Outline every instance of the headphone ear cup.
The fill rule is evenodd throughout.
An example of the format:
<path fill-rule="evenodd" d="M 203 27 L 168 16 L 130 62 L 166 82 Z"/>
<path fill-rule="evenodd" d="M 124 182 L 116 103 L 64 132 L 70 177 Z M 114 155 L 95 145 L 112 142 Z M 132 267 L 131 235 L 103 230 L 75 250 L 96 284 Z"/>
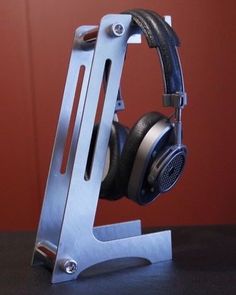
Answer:
<path fill-rule="evenodd" d="M 105 172 L 104 178 L 101 185 L 100 194 L 100 198 L 111 200 L 116 200 L 122 197 L 123 195 L 119 185 L 118 176 L 118 172 L 120 160 L 121 153 L 123 149 L 124 144 L 125 144 L 128 132 L 128 128 L 123 126 L 119 122 L 114 121 L 112 125 L 110 137 L 109 141 L 107 157 L 106 162 Z"/>
<path fill-rule="evenodd" d="M 130 180 L 134 170 L 134 163 L 136 159 L 139 148 L 145 137 L 149 131 L 158 121 L 166 122 L 169 120 L 165 116 L 160 113 L 156 112 L 152 112 L 146 114 L 140 118 L 130 131 L 123 150 L 120 161 L 119 172 L 120 186 L 122 189 L 124 195 L 133 200 L 138 204 L 142 204 L 146 203 L 151 200 L 144 201 L 145 197 L 144 196 L 141 201 L 140 197 L 136 193 L 130 192 Z M 148 153 L 147 155 L 143 155 L 144 158 L 149 157 Z M 166 129 L 166 132 L 169 131 L 170 127 Z M 142 162 L 142 159 L 138 159 L 138 161 Z M 142 172 L 142 169 L 136 169 Z M 169 124 L 165 123 L 169 126 Z M 134 186 L 137 184 L 133 184 Z"/>

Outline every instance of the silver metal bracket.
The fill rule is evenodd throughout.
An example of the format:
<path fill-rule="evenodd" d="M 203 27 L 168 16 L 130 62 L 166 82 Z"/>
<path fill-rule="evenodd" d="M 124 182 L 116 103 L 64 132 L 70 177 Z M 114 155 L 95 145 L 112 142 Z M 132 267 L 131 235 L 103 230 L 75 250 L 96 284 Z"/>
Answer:
<path fill-rule="evenodd" d="M 82 271 L 98 263 L 119 258 L 135 257 L 146 259 L 151 263 L 171 259 L 172 255 L 171 244 L 171 231 L 165 231 L 142 235 L 140 221 L 134 221 L 98 227 L 94 227 L 94 222 L 102 178 L 106 160 L 106 155 L 112 122 L 116 108 L 116 103 L 127 43 L 140 43 L 140 35 L 132 31 L 131 22 L 131 15 L 108 15 L 102 18 L 99 28 L 95 26 L 83 26 L 76 29 L 75 36 L 58 124 L 40 219 L 34 250 L 32 265 L 43 264 L 52 268 L 52 283 L 55 283 L 77 279 Z M 109 75 L 103 101 L 98 134 L 94 151 L 92 165 L 88 174 L 87 171 L 89 150 L 98 107 L 101 88 L 104 72 L 104 67 L 108 60 L 110 64 Z M 65 154 L 70 128 L 71 135 L 67 158 Z M 76 96 L 79 82 L 80 83 L 79 102 L 75 108 Z M 74 123 L 71 130 L 72 117 L 75 112 Z M 67 159 L 64 169 L 62 169 L 64 158 Z M 85 42 L 89 42 L 88 47 Z"/>
<path fill-rule="evenodd" d="M 183 108 L 187 103 L 187 94 L 184 92 L 176 92 L 178 93 L 168 94 L 164 94 L 163 97 L 163 106 L 166 107 Z"/>

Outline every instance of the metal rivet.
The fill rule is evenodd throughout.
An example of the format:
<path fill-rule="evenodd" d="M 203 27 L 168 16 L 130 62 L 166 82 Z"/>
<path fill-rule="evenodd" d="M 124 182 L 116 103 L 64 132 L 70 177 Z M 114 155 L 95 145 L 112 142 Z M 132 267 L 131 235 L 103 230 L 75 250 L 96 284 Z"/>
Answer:
<path fill-rule="evenodd" d="M 125 31 L 125 29 L 123 25 L 124 24 L 119 23 L 116 23 L 112 24 L 110 28 L 110 32 L 111 32 L 113 36 L 118 37 L 119 37 L 123 35 Z"/>
<path fill-rule="evenodd" d="M 60 263 L 60 265 L 61 267 L 64 272 L 68 274 L 74 274 L 77 270 L 77 262 L 75 260 L 71 259 L 66 259 L 64 260 Z"/>

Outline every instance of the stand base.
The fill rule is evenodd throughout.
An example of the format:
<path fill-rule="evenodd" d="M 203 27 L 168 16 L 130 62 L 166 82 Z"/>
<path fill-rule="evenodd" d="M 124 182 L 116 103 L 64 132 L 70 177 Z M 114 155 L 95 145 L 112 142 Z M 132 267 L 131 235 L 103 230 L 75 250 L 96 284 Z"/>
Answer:
<path fill-rule="evenodd" d="M 77 257 L 76 260 L 61 260 L 59 267 L 56 267 L 55 263 L 57 259 L 57 246 L 52 244 L 50 241 L 42 241 L 36 246 L 33 264 L 43 264 L 47 267 L 55 270 L 53 272 L 52 283 L 54 283 L 76 279 L 82 273 L 88 275 L 94 274 L 94 269 L 96 273 L 107 272 L 107 265 L 101 263 L 111 260 L 126 258 L 127 260 L 126 267 L 136 265 L 138 261 L 140 265 L 141 259 L 151 263 L 155 263 L 172 259 L 171 232 L 170 230 L 142 235 L 141 230 L 141 222 L 138 220 L 133 221 L 108 225 L 96 227 L 94 227 L 93 232 L 94 239 L 91 244 L 91 239 L 88 244 L 85 239 L 81 239 L 81 243 L 80 247 L 83 249 L 87 249 L 87 253 L 82 252 L 79 256 L 76 248 L 75 253 L 70 253 L 73 258 Z M 115 263 L 109 265 L 109 271 L 115 269 L 119 268 L 119 263 L 113 262 Z M 68 262 L 72 262 L 71 267 L 73 268 L 68 271 L 65 265 Z"/>

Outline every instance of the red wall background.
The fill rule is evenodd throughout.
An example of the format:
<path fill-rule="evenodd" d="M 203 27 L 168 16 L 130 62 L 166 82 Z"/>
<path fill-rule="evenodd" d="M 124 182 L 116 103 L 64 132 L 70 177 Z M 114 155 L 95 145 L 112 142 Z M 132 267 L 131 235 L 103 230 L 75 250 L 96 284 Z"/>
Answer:
<path fill-rule="evenodd" d="M 0 128 L 1 133 L 0 158 L 1 167 L 0 174 L 0 230 L 35 229 L 38 222 L 57 121 L 64 85 L 72 42 L 75 28 L 84 24 L 97 24 L 104 14 L 119 12 L 129 8 L 142 7 L 155 10 L 163 15 L 171 15 L 174 27 L 182 40 L 181 54 L 189 103 L 184 112 L 184 139 L 189 148 L 188 164 L 183 178 L 173 190 L 150 205 L 143 208 L 125 199 L 114 203 L 100 201 L 96 223 L 99 224 L 141 218 L 145 226 L 155 226 L 236 223 L 235 153 L 236 147 L 235 132 L 236 128 L 235 119 L 236 102 L 235 63 L 236 42 L 235 44 L 236 5 L 234 0 L 221 1 L 211 0 L 128 0 L 124 1 L 64 0 L 60 1 L 52 0 L 45 1 L 35 0 L 0 1 L 0 34 L 1 38 L 0 57 Z M 127 109 L 120 116 L 121 121 L 130 126 L 144 112 L 161 109 L 161 93 L 162 85 L 159 66 L 154 52 L 144 44 L 130 46 L 122 83 Z"/>

